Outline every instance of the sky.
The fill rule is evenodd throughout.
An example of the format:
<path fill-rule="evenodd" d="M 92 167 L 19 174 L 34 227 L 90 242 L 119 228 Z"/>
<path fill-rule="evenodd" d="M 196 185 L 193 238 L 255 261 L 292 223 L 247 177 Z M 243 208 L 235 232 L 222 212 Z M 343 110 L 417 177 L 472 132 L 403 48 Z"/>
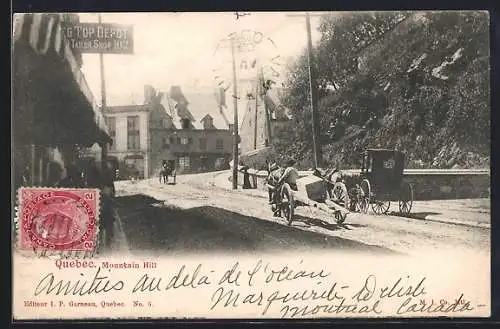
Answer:
<path fill-rule="evenodd" d="M 161 91 L 167 91 L 173 85 L 179 85 L 188 92 L 197 92 L 212 91 L 221 80 L 225 85 L 232 80 L 232 68 L 230 47 L 221 41 L 231 33 L 246 30 L 260 32 L 254 36 L 261 41 L 252 52 L 236 53 L 237 63 L 258 59 L 265 75 L 269 75 L 275 70 L 281 75 L 274 79 L 280 81 L 285 75 L 287 59 L 297 57 L 307 46 L 307 36 L 304 17 L 291 16 L 283 12 L 266 13 L 262 12 L 255 13 L 236 19 L 235 13 L 102 13 L 102 22 L 133 25 L 134 33 L 134 54 L 104 54 L 104 61 L 107 101 L 107 105 L 142 104 L 144 85 L 149 84 Z M 83 65 L 82 70 L 93 93 L 100 105 L 100 67 L 98 54 L 83 54 Z M 315 16 L 311 18 L 312 42 L 317 43 L 320 36 L 318 31 L 319 17 Z M 81 22 L 98 22 L 98 13 L 82 13 L 80 17 Z M 238 79 L 243 79 L 246 72 L 249 77 L 255 76 L 255 72 L 248 70 L 238 72 Z"/>

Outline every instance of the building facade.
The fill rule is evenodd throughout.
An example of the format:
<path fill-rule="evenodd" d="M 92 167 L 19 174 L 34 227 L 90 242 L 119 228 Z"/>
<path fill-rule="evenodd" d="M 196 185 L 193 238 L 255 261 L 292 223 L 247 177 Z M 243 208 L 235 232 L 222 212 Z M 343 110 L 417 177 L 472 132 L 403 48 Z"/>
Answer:
<path fill-rule="evenodd" d="M 152 172 L 159 173 L 162 160 L 168 161 L 175 164 L 177 173 L 196 173 L 228 169 L 233 149 L 233 135 L 226 117 L 219 109 L 216 99 L 213 94 L 184 94 L 179 86 L 173 86 L 164 101 L 169 112 L 166 117 L 156 121 L 151 127 L 152 168 Z"/>
<path fill-rule="evenodd" d="M 14 186 L 53 186 L 66 176 L 68 166 L 78 163 L 80 149 L 95 145 L 98 150 L 105 149 L 110 140 L 102 113 L 97 105 L 81 70 L 82 60 L 80 54 L 72 49 L 63 32 L 64 26 L 79 20 L 78 14 L 47 14 L 15 14 L 13 22 L 13 107 L 13 144 Z"/>
<path fill-rule="evenodd" d="M 159 175 L 162 161 L 168 161 L 175 166 L 176 173 L 194 173 L 225 169 L 228 168 L 232 152 L 233 142 L 232 134 L 225 120 L 220 120 L 216 101 L 212 94 L 210 98 L 204 97 L 198 97 L 197 110 L 193 112 L 189 98 L 185 97 L 179 87 L 173 87 L 170 93 L 172 97 L 157 91 L 151 86 L 145 86 L 144 93 L 144 104 L 139 105 L 109 106 L 104 110 L 106 124 L 110 136 L 114 141 L 109 148 L 108 155 L 110 159 L 115 159 L 118 164 L 121 178 L 125 179 L 136 178 L 141 179 Z M 199 121 L 193 116 L 202 117 Z"/>
<path fill-rule="evenodd" d="M 280 101 L 283 91 L 277 88 L 271 88 L 265 93 L 261 92 L 257 93 L 257 100 L 253 93 L 247 102 L 239 133 L 241 138 L 241 154 L 246 154 L 272 145 L 278 141 L 281 131 L 285 129 L 292 129 L 289 126 L 290 119 L 285 108 L 281 105 Z"/>
<path fill-rule="evenodd" d="M 110 135 L 114 142 L 109 148 L 108 153 L 109 156 L 118 160 L 120 172 L 126 176 L 132 176 L 138 178 L 147 178 L 149 175 L 149 169 L 150 149 L 148 144 L 149 132 L 149 124 L 148 122 L 150 114 L 154 106 L 148 104 L 143 105 L 136 105 L 108 107 L 105 111 L 106 124 Z"/>

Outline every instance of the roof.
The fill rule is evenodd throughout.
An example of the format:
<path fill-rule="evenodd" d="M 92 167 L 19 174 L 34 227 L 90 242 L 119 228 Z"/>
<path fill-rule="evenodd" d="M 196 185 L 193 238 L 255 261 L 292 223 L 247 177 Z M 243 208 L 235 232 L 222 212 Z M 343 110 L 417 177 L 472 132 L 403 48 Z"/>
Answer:
<path fill-rule="evenodd" d="M 128 112 L 139 111 L 147 111 L 151 110 L 152 105 L 150 104 L 145 104 L 141 105 L 128 105 L 112 106 L 108 106 L 104 109 L 104 113 Z"/>
<path fill-rule="evenodd" d="M 232 123 L 232 116 L 226 115 L 229 121 L 227 123 L 223 114 L 221 114 L 219 106 L 216 97 L 215 89 L 213 93 L 203 92 L 195 93 L 191 92 L 182 94 L 187 101 L 187 110 L 193 119 L 192 123 L 195 129 L 203 129 L 203 124 L 202 120 L 208 115 L 213 118 L 213 125 L 218 129 L 229 129 L 228 123 Z M 167 114 L 171 116 L 176 127 L 179 127 L 179 123 L 184 111 L 177 111 L 176 107 L 177 102 L 166 94 L 161 101 L 166 110 Z M 230 115 L 232 115 L 232 111 L 230 111 Z"/>

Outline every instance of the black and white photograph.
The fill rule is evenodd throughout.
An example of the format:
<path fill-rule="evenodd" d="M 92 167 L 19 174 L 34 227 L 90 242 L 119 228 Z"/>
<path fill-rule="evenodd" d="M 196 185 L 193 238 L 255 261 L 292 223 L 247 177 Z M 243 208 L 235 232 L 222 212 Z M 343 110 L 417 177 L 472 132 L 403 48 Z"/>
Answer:
<path fill-rule="evenodd" d="M 227 12 L 55 13 L 15 13 L 12 24 L 12 192 L 15 208 L 12 216 L 14 317 L 19 319 L 174 318 L 477 317 L 490 316 L 490 246 L 491 242 L 490 157 L 491 90 L 490 17 L 488 11 L 435 11 Z"/>

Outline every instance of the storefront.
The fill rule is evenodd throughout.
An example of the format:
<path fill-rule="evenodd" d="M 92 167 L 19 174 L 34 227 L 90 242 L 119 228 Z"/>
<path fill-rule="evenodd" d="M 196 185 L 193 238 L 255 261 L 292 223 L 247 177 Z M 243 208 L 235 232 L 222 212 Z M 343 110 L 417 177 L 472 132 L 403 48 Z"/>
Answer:
<path fill-rule="evenodd" d="M 13 53 L 13 152 L 15 180 L 15 185 L 47 185 L 50 179 L 49 163 L 59 164 L 64 174 L 67 165 L 76 161 L 79 148 L 92 146 L 97 143 L 105 151 L 108 144 L 112 142 L 107 133 L 103 118 L 84 77 L 80 69 L 80 64 L 71 49 L 63 34 L 64 15 L 60 14 L 23 14 L 14 16 Z"/>

